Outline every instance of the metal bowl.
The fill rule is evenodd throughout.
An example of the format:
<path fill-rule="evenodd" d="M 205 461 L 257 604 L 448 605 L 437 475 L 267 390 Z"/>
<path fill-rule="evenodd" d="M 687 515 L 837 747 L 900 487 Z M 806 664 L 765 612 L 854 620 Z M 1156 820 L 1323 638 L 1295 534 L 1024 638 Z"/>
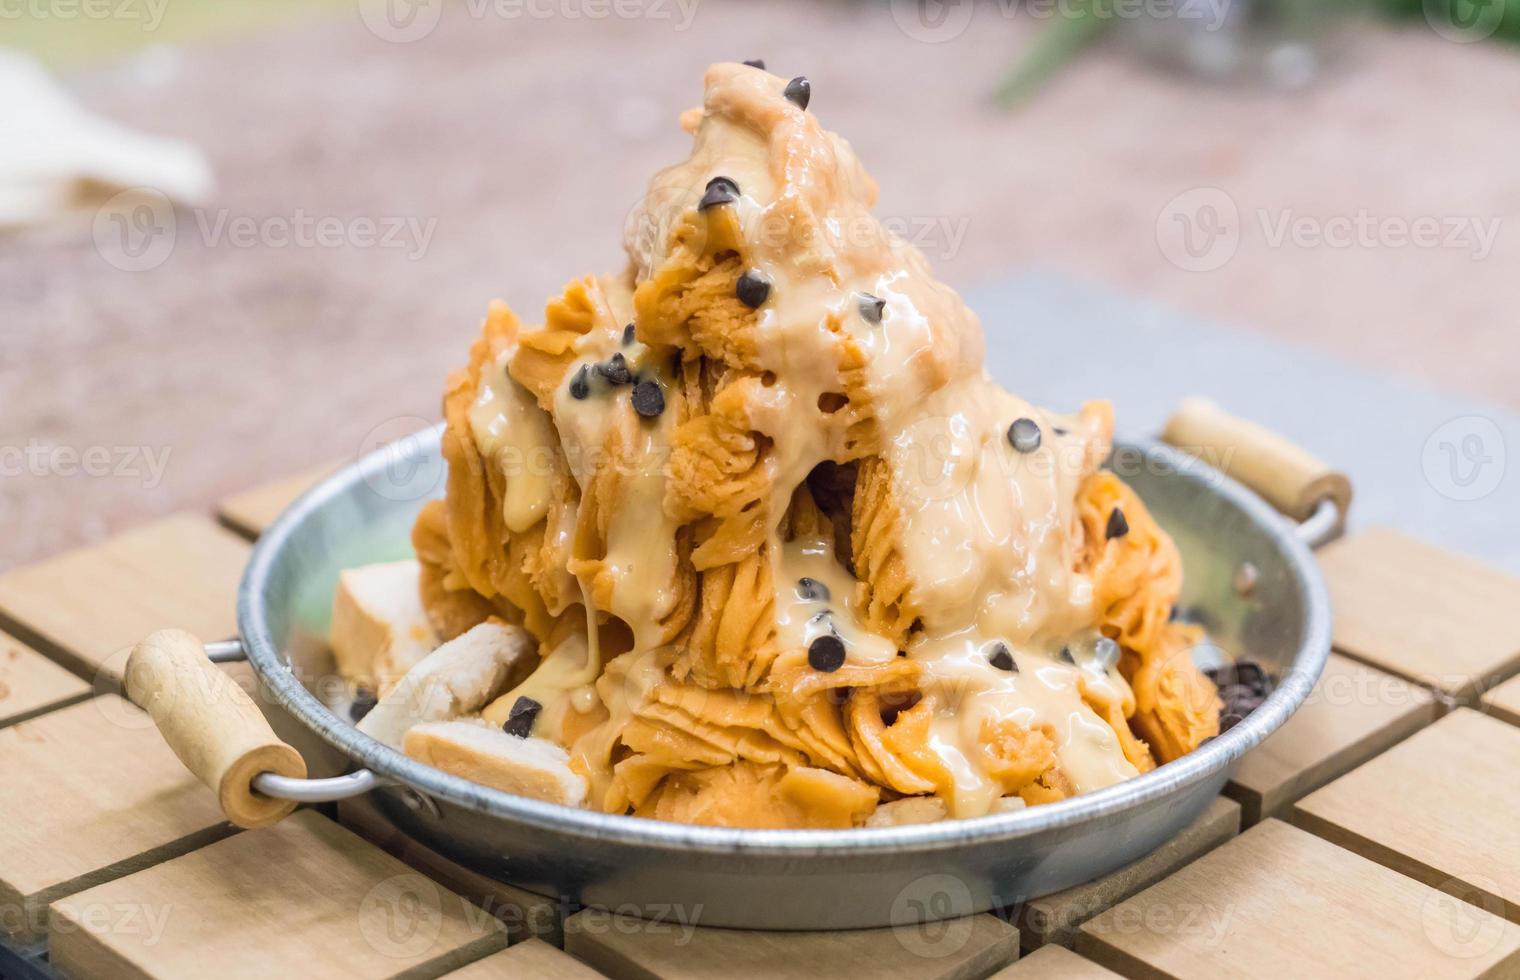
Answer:
<path fill-rule="evenodd" d="M 259 539 L 241 584 L 237 614 L 242 645 L 270 699 L 288 715 L 275 728 L 304 754 L 313 773 L 348 776 L 311 785 L 303 798 L 326 799 L 363 794 L 406 834 L 489 876 L 568 902 L 711 926 L 803 930 L 909 925 L 1012 905 L 1107 874 L 1145 855 L 1189 825 L 1220 791 L 1237 760 L 1283 724 L 1304 699 L 1323 667 L 1331 642 L 1326 589 L 1301 532 L 1247 489 L 1185 454 L 1153 441 L 1121 443 L 1111 465 L 1133 486 L 1180 547 L 1187 571 L 1182 607 L 1207 627 L 1214 647 L 1256 660 L 1281 680 L 1266 702 L 1235 727 L 1185 757 L 1134 779 L 1068 800 L 1001 815 L 892 828 L 841 830 L 743 830 L 678 824 L 576 809 L 511 795 L 427 767 L 361 733 L 314 694 L 335 676 L 325 642 L 333 590 L 341 568 L 410 556 L 409 527 L 422 502 L 441 493 L 444 470 L 436 427 L 378 451 L 328 479 L 301 498 Z M 303 792 L 288 779 L 279 795 Z"/>

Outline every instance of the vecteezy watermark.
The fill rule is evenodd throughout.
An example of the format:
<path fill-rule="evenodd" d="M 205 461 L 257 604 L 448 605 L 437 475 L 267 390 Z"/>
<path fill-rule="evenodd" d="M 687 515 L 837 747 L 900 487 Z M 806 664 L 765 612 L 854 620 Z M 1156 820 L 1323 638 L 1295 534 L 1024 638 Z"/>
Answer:
<path fill-rule="evenodd" d="M 161 24 L 170 0 L 0 0 L 0 21 L 25 19 L 36 21 L 48 20 L 64 22 L 83 21 L 112 21 L 125 23 L 134 22 L 140 24 L 143 32 L 154 32 Z"/>
<path fill-rule="evenodd" d="M 94 445 L 83 447 L 58 445 L 31 438 L 25 445 L 0 445 L 0 479 L 21 476 L 134 480 L 145 490 L 160 486 L 172 452 L 171 446 L 158 447 L 137 445 Z"/>
<path fill-rule="evenodd" d="M 955 875 L 940 873 L 919 877 L 901 889 L 895 897 L 889 913 L 894 937 L 901 947 L 911 955 L 933 959 L 951 956 L 959 952 L 969 940 L 975 924 L 970 917 L 976 910 L 972 894 L 966 882 Z"/>
<path fill-rule="evenodd" d="M 508 21 L 561 19 L 574 21 L 631 20 L 669 21 L 676 32 L 688 30 L 701 0 L 463 0 L 463 7 L 469 17 L 478 21 L 489 19 Z M 444 0 L 358 0 L 360 18 L 368 30 L 381 40 L 393 43 L 409 43 L 424 39 L 434 31 L 441 20 Z"/>
<path fill-rule="evenodd" d="M 1475 501 L 1491 495 L 1502 483 L 1506 470 L 1506 443 L 1503 433 L 1493 420 L 1480 416 L 1461 416 L 1447 421 L 1432 432 L 1423 445 L 1421 453 L 1421 467 L 1428 484 L 1443 496 L 1456 501 Z"/>
<path fill-rule="evenodd" d="M 1232 258 L 1239 246 L 1241 229 L 1239 211 L 1233 199 L 1221 189 L 1210 187 L 1189 189 L 1171 199 L 1158 213 L 1155 224 L 1156 241 L 1163 255 L 1178 268 L 1192 272 L 1208 272 L 1220 268 Z"/>
<path fill-rule="evenodd" d="M 890 7 L 894 23 L 908 38 L 927 43 L 944 43 L 960 37 L 970 27 L 977 7 L 995 10 L 1005 19 L 1019 14 L 1040 21 L 1058 19 L 1136 20 L 1141 19 L 1189 21 L 1207 32 L 1215 32 L 1225 24 L 1232 0 L 891 0 Z"/>
<path fill-rule="evenodd" d="M 94 934 L 118 937 L 139 937 L 133 944 L 146 948 L 156 947 L 162 940 L 176 906 L 167 903 L 99 902 L 65 897 L 54 903 L 54 914 L 50 915 L 46 903 L 27 911 L 19 904 L 0 905 L 0 929 L 10 934 L 39 934 L 46 932 L 57 935 L 83 930 Z"/>
<path fill-rule="evenodd" d="M 1243 239 L 1250 233 L 1267 248 L 1328 249 L 1447 249 L 1467 252 L 1472 261 L 1482 261 L 1492 253 L 1503 219 L 1470 215 L 1381 215 L 1364 208 L 1340 214 L 1309 214 L 1290 208 L 1257 208 L 1250 212 L 1255 221 L 1244 220 L 1235 199 L 1217 186 L 1188 189 L 1165 202 L 1155 221 L 1155 240 L 1164 257 L 1178 268 L 1192 272 L 1207 272 L 1222 268 L 1237 252 Z"/>
<path fill-rule="evenodd" d="M 1480 873 L 1450 878 L 1434 886 L 1434 890 L 1421 904 L 1421 925 L 1426 939 L 1441 952 L 1455 959 L 1470 960 L 1490 955 L 1505 937 L 1504 902 L 1497 897 L 1503 890 L 1492 878 Z"/>
<path fill-rule="evenodd" d="M 255 216 L 235 213 L 228 209 L 193 209 L 193 222 L 186 229 L 169 198 L 153 188 L 131 188 L 111 197 L 96 213 L 92 232 L 97 252 L 113 267 L 127 272 L 142 272 L 162 266 L 172 255 L 183 231 L 193 231 L 204 247 L 241 249 L 264 248 L 404 250 L 408 259 L 417 260 L 427 252 L 436 229 L 437 219 L 412 216 L 347 216 L 311 214 L 301 207 L 288 214 Z"/>
<path fill-rule="evenodd" d="M 420 874 L 407 873 L 389 877 L 378 883 L 369 890 L 360 903 L 358 921 L 360 933 L 373 950 L 385 956 L 398 959 L 413 959 L 430 951 L 438 939 L 443 921 L 442 896 L 436 884 Z"/>
<path fill-rule="evenodd" d="M 1430 27 L 1443 38 L 1460 43 L 1470 43 L 1483 40 L 1493 35 L 1499 28 L 1506 14 L 1507 0 L 1423 0 L 1423 14 Z"/>
<path fill-rule="evenodd" d="M 371 429 L 360 443 L 359 456 L 363 461 L 363 478 L 367 486 L 381 498 L 392 501 L 413 501 L 431 496 L 445 478 L 447 468 L 441 454 L 427 451 L 429 420 L 413 416 L 402 416 L 388 419 Z"/>

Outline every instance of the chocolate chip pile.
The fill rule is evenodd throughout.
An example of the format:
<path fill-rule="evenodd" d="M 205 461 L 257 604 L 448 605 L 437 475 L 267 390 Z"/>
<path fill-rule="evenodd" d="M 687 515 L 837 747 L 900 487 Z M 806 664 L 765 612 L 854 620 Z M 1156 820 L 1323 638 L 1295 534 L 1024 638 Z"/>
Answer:
<path fill-rule="evenodd" d="M 1264 702 L 1274 686 L 1273 680 L 1260 665 L 1252 661 L 1240 661 L 1234 664 L 1209 669 L 1204 672 L 1217 686 L 1223 705 L 1220 718 L 1220 729 L 1221 735 L 1241 721 Z"/>

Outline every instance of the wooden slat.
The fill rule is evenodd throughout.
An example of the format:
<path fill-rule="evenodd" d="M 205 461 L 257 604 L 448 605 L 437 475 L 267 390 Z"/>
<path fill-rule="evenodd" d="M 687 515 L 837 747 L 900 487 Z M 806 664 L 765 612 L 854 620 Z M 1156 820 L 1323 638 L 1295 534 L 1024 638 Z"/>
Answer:
<path fill-rule="evenodd" d="M 0 614 L 52 646 L 86 677 L 97 670 L 118 681 L 131 645 L 153 630 L 172 626 L 186 629 L 208 641 L 228 638 L 236 633 L 235 610 L 236 590 L 249 549 L 245 541 L 207 517 L 185 513 L 124 533 L 99 544 L 0 575 Z"/>
<path fill-rule="evenodd" d="M 362 799 L 341 802 L 338 807 L 339 822 L 402 861 L 491 913 L 507 928 L 510 941 L 515 943 L 532 938 L 544 940 L 554 946 L 563 946 L 563 909 L 555 900 L 512 886 L 476 872 L 427 847 L 396 828 L 368 800 Z"/>
<path fill-rule="evenodd" d="M 1267 817 L 1282 816 L 1289 804 L 1349 771 L 1434 720 L 1438 706 L 1429 690 L 1332 652 L 1320 680 L 1305 703 L 1285 725 L 1242 759 L 1225 792 L 1244 807 L 1244 825 L 1249 826 Z"/>
<path fill-rule="evenodd" d="M 0 731 L 0 907 L 5 913 L 1 927 L 20 939 L 38 939 L 46 929 L 45 907 L 49 900 L 136 870 L 231 833 L 212 794 L 184 769 L 143 712 L 112 694 L 24 721 Z"/>
<path fill-rule="evenodd" d="M 1520 725 L 1520 675 L 1487 692 L 1483 698 L 1483 705 L 1492 714 L 1514 725 Z"/>
<path fill-rule="evenodd" d="M 721 977 L 725 980 L 799 980 L 838 976 L 900 980 L 967 980 L 985 975 L 1014 960 L 1018 953 L 1018 932 L 1011 926 L 988 913 L 927 926 L 834 932 L 763 932 L 682 926 L 678 921 L 648 922 L 588 908 L 566 920 L 566 951 L 611 977 L 675 980 Z"/>
<path fill-rule="evenodd" d="M 1137 862 L 1094 881 L 1027 902 L 1017 917 L 1025 950 L 1051 944 L 1070 947 L 1075 943 L 1080 924 L 1161 879 L 1235 835 L 1240 828 L 1241 807 L 1231 800 L 1219 798 L 1212 801 L 1203 815 L 1180 834 Z"/>
<path fill-rule="evenodd" d="M 82 699 L 90 694 L 90 685 L 13 637 L 0 633 L 0 727 L 12 724 L 50 709 Z"/>
<path fill-rule="evenodd" d="M 523 977 L 538 980 L 600 980 L 604 975 L 540 939 L 529 939 L 448 974 L 449 980 L 518 980 Z"/>
<path fill-rule="evenodd" d="M 1520 922 L 1520 729 L 1470 709 L 1459 709 L 1427 729 L 1301 801 L 1295 808 L 1293 821 L 1302 827 L 1441 890 L 1454 890 Z"/>
<path fill-rule="evenodd" d="M 1388 528 L 1373 527 L 1321 549 L 1319 556 L 1333 604 L 1335 646 L 1356 658 L 1464 700 L 1520 670 L 1520 618 L 1513 614 L 1520 605 L 1520 578 L 1416 540 Z"/>
<path fill-rule="evenodd" d="M 1013 964 L 992 975 L 988 980 L 1118 980 L 1119 975 L 1059 945 L 1049 944 L 1023 957 Z"/>
<path fill-rule="evenodd" d="M 251 538 L 257 538 L 287 507 L 318 482 L 335 471 L 340 463 L 330 462 L 229 496 L 218 502 L 218 513 L 225 524 Z"/>
<path fill-rule="evenodd" d="M 504 947 L 507 935 L 494 918 L 314 811 L 301 811 L 270 829 L 242 833 L 141 872 L 58 901 L 51 907 L 50 954 L 54 966 L 73 977 L 238 978 L 244 977 L 361 978 L 439 975 Z"/>
<path fill-rule="evenodd" d="M 1280 821 L 1266 820 L 1170 877 L 1083 925 L 1077 951 L 1125 976 L 1190 978 L 1245 977 L 1272 978 L 1315 976 L 1376 980 L 1403 977 L 1430 979 L 1514 976 L 1520 969 L 1520 927 Z"/>

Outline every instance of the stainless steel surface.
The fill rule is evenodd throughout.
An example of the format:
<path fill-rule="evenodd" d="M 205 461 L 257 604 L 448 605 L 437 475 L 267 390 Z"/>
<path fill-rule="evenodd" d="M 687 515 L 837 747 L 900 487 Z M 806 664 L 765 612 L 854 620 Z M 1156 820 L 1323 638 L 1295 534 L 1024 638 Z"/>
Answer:
<path fill-rule="evenodd" d="M 252 781 L 252 786 L 255 791 L 265 796 L 304 803 L 322 803 L 350 799 L 372 791 L 382 783 L 369 769 L 359 769 L 341 776 L 318 778 L 300 778 L 283 776 L 270 772 L 259 773 Z"/>
<path fill-rule="evenodd" d="M 1299 540 L 1311 548 L 1317 548 L 1332 539 L 1344 524 L 1344 517 L 1338 504 L 1333 499 L 1327 498 L 1320 501 L 1309 518 L 1296 526 L 1295 533 Z"/>
<path fill-rule="evenodd" d="M 242 643 L 240 639 L 209 642 L 204 644 L 207 657 L 212 663 L 222 663 L 241 662 L 247 659 Z"/>
<path fill-rule="evenodd" d="M 249 658 L 271 696 L 308 736 L 296 745 L 306 754 L 335 749 L 383 782 L 370 798 L 399 828 L 487 874 L 572 902 L 656 913 L 674 908 L 703 925 L 772 929 L 833 929 L 918 923 L 1013 904 L 1105 874 L 1144 855 L 1188 825 L 1221 789 L 1234 762 L 1283 723 L 1302 701 L 1322 669 L 1330 645 L 1330 617 L 1324 587 L 1309 550 L 1287 523 L 1256 496 L 1190 457 L 1152 442 L 1122 444 L 1113 466 L 1138 491 L 1184 552 L 1188 578 L 1181 606 L 1209 629 L 1212 644 L 1199 659 L 1249 655 L 1282 679 L 1278 689 L 1247 720 L 1184 758 L 1121 784 L 1061 802 L 1003 815 L 925 825 L 844 831 L 746 830 L 681 825 L 575 809 L 509 795 L 426 767 L 362 734 L 311 692 L 331 688 L 333 671 L 324 644 L 332 593 L 340 568 L 408 556 L 411 519 L 425 500 L 441 492 L 443 471 L 435 429 L 367 457 L 306 494 L 258 541 L 240 589 L 238 623 Z M 1236 595 L 1231 578 L 1242 561 L 1259 569 L 1250 596 Z"/>

